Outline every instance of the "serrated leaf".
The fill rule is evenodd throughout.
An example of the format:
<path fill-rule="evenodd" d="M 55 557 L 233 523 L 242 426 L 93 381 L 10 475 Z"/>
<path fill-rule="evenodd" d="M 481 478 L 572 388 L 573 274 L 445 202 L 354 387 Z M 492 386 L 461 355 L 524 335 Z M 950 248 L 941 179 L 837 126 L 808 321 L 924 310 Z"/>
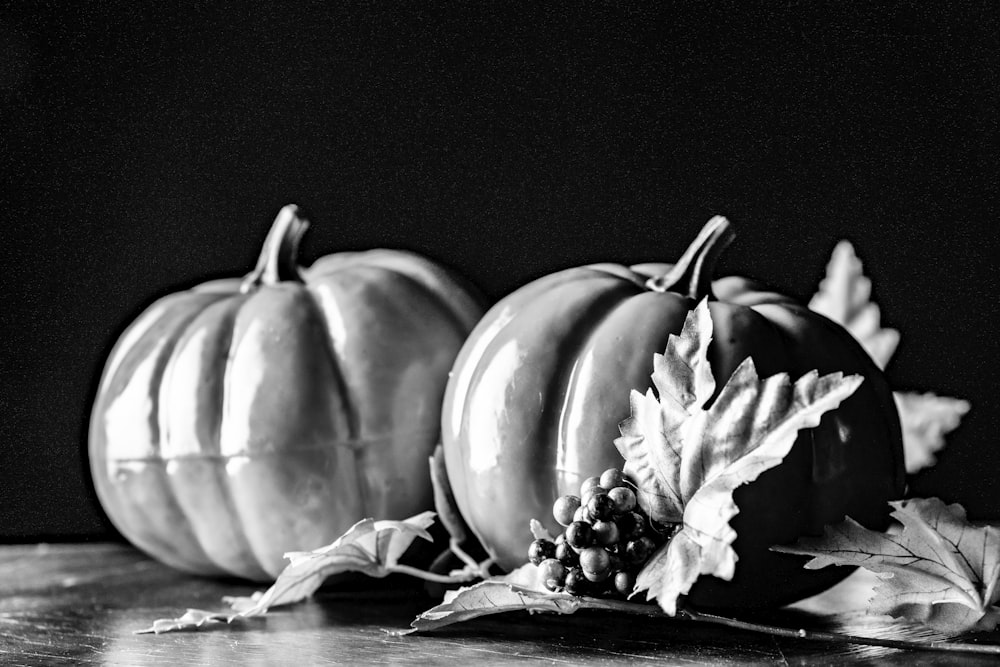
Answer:
<path fill-rule="evenodd" d="M 870 612 L 920 622 L 942 632 L 954 634 L 995 629 L 1000 619 L 1000 530 L 993 526 L 976 527 L 967 521 L 964 509 L 958 505 L 947 505 L 937 498 L 907 500 L 890 503 L 894 510 L 892 515 L 903 526 L 901 531 L 881 533 L 869 530 L 850 519 L 825 529 L 823 538 L 802 538 L 796 545 L 773 547 L 777 551 L 814 557 L 804 565 L 811 570 L 831 565 L 849 565 L 860 566 L 876 574 L 881 580 L 870 603 Z"/>
<path fill-rule="evenodd" d="M 681 492 L 678 471 L 681 465 L 681 441 L 676 433 L 667 433 L 663 410 L 651 388 L 645 395 L 633 390 L 630 396 L 631 416 L 620 425 L 621 436 L 615 440 L 615 445 L 626 461 L 624 471 L 636 485 L 637 503 L 650 515 L 665 523 L 680 523 L 683 516 L 684 499 Z"/>
<path fill-rule="evenodd" d="M 347 572 L 359 572 L 375 578 L 385 577 L 392 572 L 400 557 L 417 537 L 432 541 L 427 529 L 434 521 L 434 512 L 424 512 L 402 521 L 380 521 L 365 519 L 358 522 L 333 543 L 309 552 L 290 552 L 284 555 L 290 562 L 268 590 L 249 597 L 231 597 L 225 599 L 233 611 L 226 613 L 218 613 L 190 610 L 180 618 L 156 620 L 150 628 L 137 633 L 160 633 L 170 631 L 196 629 L 214 621 L 229 623 L 237 619 L 263 615 L 272 607 L 290 604 L 307 599 L 332 575 Z"/>
<path fill-rule="evenodd" d="M 817 291 L 808 304 L 810 309 L 827 317 L 847 329 L 861 344 L 880 368 L 885 368 L 898 346 L 900 335 L 896 329 L 881 328 L 881 314 L 878 306 L 870 300 L 872 287 L 871 282 L 863 273 L 863 266 L 850 242 L 842 240 L 835 247 L 826 268 L 826 274 Z"/>
<path fill-rule="evenodd" d="M 913 474 L 936 463 L 935 454 L 945 447 L 945 436 L 959 426 L 962 418 L 971 408 L 969 402 L 960 399 L 940 396 L 930 393 L 895 392 L 894 397 L 903 431 L 904 459 L 907 473 Z"/>
<path fill-rule="evenodd" d="M 442 603 L 418 615 L 412 623 L 410 629 L 397 633 L 401 635 L 435 630 L 450 625 L 494 614 L 521 611 L 532 613 L 572 614 L 582 609 L 593 609 L 651 616 L 660 616 L 659 610 L 651 605 L 544 591 L 522 587 L 504 578 L 493 578 L 450 592 Z"/>
<path fill-rule="evenodd" d="M 810 309 L 829 318 L 849 331 L 868 353 L 879 367 L 884 369 L 898 346 L 900 335 L 897 330 L 882 328 L 879 306 L 871 302 L 871 281 L 864 275 L 862 264 L 849 241 L 843 240 L 836 245 L 827 266 L 826 275 L 809 304 Z M 916 394 L 895 392 L 894 396 L 903 432 L 905 470 L 911 474 L 937 463 L 934 454 L 945 446 L 944 436 L 958 426 L 962 416 L 969 410 L 969 403 L 960 399 L 936 396 L 932 394 Z"/>
<path fill-rule="evenodd" d="M 581 607 L 581 598 L 565 593 L 544 593 L 519 587 L 502 581 L 488 580 L 469 587 L 461 588 L 445 602 L 422 613 L 411 623 L 411 632 L 433 630 L 444 626 L 494 614 L 513 611 L 548 612 L 567 614 L 576 612 Z"/>
<path fill-rule="evenodd" d="M 653 383 L 664 405 L 662 409 L 674 421 L 680 421 L 693 410 L 704 406 L 715 392 L 716 384 L 707 356 L 712 337 L 712 324 L 707 299 L 703 299 L 686 319 L 679 335 L 669 337 L 665 354 L 654 354 Z"/>
<path fill-rule="evenodd" d="M 816 426 L 824 413 L 835 408 L 856 390 L 863 378 L 836 373 L 820 377 L 816 372 L 807 373 L 793 383 L 786 373 L 760 380 L 751 358 L 739 365 L 710 406 L 704 406 L 715 386 L 706 353 L 713 326 L 705 300 L 689 314 L 680 335 L 671 337 L 665 354 L 657 358 L 653 379 L 659 394 L 632 392 L 632 416 L 620 425 L 622 436 L 614 442 L 626 461 L 623 470 L 636 484 L 639 504 L 654 520 L 664 523 L 683 523 L 682 529 L 649 562 L 637 579 L 636 589 L 657 600 L 665 612 L 675 615 L 677 598 L 687 592 L 700 574 L 709 574 L 728 580 L 734 575 L 737 557 L 732 545 L 737 535 L 728 522 L 739 512 L 731 493 L 781 462 L 794 444 L 799 430 Z"/>

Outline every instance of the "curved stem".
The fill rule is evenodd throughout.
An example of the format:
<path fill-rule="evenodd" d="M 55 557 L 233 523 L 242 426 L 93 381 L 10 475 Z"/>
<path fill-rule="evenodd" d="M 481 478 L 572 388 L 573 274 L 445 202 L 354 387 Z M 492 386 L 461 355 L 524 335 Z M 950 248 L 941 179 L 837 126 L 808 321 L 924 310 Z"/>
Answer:
<path fill-rule="evenodd" d="M 478 572 L 481 578 L 486 579 L 490 577 L 489 569 L 494 563 L 493 558 L 489 558 L 481 563 L 477 562 L 467 553 L 462 549 L 460 543 L 455 537 L 450 538 L 450 549 L 466 566 L 466 570 Z"/>
<path fill-rule="evenodd" d="M 735 236 L 735 231 L 727 219 L 721 216 L 714 216 L 703 228 L 697 237 L 670 271 L 664 275 L 651 277 L 646 283 L 646 287 L 652 291 L 663 292 L 671 291 L 683 294 L 696 301 L 711 296 L 711 284 L 715 265 L 719 257 Z"/>
<path fill-rule="evenodd" d="M 404 574 L 427 581 L 446 584 L 456 584 L 467 583 L 481 577 L 479 577 L 478 573 L 466 572 L 456 575 L 444 575 L 430 572 L 407 565 L 403 564 L 398 564 L 389 566 L 385 569 L 390 572 Z"/>
<path fill-rule="evenodd" d="M 737 619 L 698 612 L 690 609 L 680 609 L 677 616 L 693 621 L 703 622 L 775 636 L 836 643 L 864 645 L 909 650 L 976 653 L 994 655 L 1000 655 L 1000 646 L 989 644 L 969 644 L 944 640 L 938 641 L 899 640 L 866 637 L 829 632 L 786 628 L 765 624 L 742 621 Z"/>
<path fill-rule="evenodd" d="M 280 210 L 265 239 L 256 267 L 243 281 L 241 291 L 246 292 L 256 288 L 263 284 L 272 284 L 284 281 L 301 281 L 297 260 L 299 243 L 309 224 L 308 220 L 300 216 L 299 208 L 294 205 L 286 205 Z"/>

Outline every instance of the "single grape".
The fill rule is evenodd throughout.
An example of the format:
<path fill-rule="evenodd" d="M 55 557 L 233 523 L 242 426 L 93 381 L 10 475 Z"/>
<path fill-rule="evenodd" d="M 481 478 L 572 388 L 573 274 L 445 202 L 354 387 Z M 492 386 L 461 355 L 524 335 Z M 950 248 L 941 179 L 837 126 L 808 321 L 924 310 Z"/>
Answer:
<path fill-rule="evenodd" d="M 610 468 L 605 470 L 600 477 L 600 485 L 609 491 L 621 486 L 624 482 L 624 478 L 621 470 L 614 468 Z"/>
<path fill-rule="evenodd" d="M 598 582 L 606 580 L 610 573 L 610 557 L 606 550 L 600 547 L 590 547 L 580 552 L 580 565 L 585 577 L 590 581 L 594 582 Z"/>
<path fill-rule="evenodd" d="M 561 544 L 564 544 L 566 541 L 565 531 L 556 536 L 554 542 L 557 547 Z"/>
<path fill-rule="evenodd" d="M 578 564 L 579 558 L 577 552 L 566 542 L 556 545 L 555 558 L 568 567 Z"/>
<path fill-rule="evenodd" d="M 586 505 L 589 516 L 593 520 L 607 520 L 611 518 L 614 508 L 613 500 L 605 493 L 592 495 Z"/>
<path fill-rule="evenodd" d="M 595 476 L 587 478 L 581 485 L 580 490 L 580 497 L 582 498 L 587 493 L 590 488 L 600 486 L 600 477 Z"/>
<path fill-rule="evenodd" d="M 574 515 L 576 511 L 581 505 L 581 500 L 578 496 L 570 495 L 565 495 L 558 498 L 553 505 L 552 513 L 554 518 L 560 525 L 567 526 L 573 522 Z"/>
<path fill-rule="evenodd" d="M 655 549 L 655 545 L 650 538 L 645 536 L 628 542 L 625 546 L 624 555 L 625 560 L 632 564 L 642 564 L 651 556 Z"/>
<path fill-rule="evenodd" d="M 601 494 L 607 494 L 607 490 L 600 486 L 591 486 L 586 492 L 582 494 L 581 499 L 581 505 L 585 506 L 589 503 L 590 499 L 596 495 Z"/>
<path fill-rule="evenodd" d="M 555 557 L 556 547 L 555 543 L 546 539 L 536 539 L 530 544 L 528 552 L 529 561 L 536 565 L 549 558 Z"/>
<path fill-rule="evenodd" d="M 590 523 L 582 521 L 575 521 L 565 530 L 566 540 L 569 545 L 578 549 L 582 549 L 587 547 L 591 544 L 593 537 L 593 531 Z"/>
<path fill-rule="evenodd" d="M 573 518 L 573 522 L 581 521 L 585 522 L 589 521 L 589 514 L 586 506 L 581 505 L 575 512 Z"/>
<path fill-rule="evenodd" d="M 635 578 L 633 574 L 625 571 L 618 571 L 614 577 L 614 589 L 621 595 L 626 597 L 633 591 L 635 584 Z"/>
<path fill-rule="evenodd" d="M 611 546 L 615 544 L 619 541 L 619 527 L 612 521 L 606 521 L 601 520 L 593 522 L 593 533 L 597 543 L 604 546 Z"/>
<path fill-rule="evenodd" d="M 565 591 L 573 595 L 583 595 L 587 589 L 587 580 L 580 567 L 572 567 L 567 571 L 564 582 Z"/>
<path fill-rule="evenodd" d="M 566 569 L 564 565 L 554 558 L 550 558 L 543 561 L 539 564 L 539 575 L 544 585 L 550 590 L 554 590 L 559 587 L 563 586 L 566 574 Z M 554 583 L 550 587 L 550 582 Z"/>
<path fill-rule="evenodd" d="M 632 490 L 623 486 L 619 486 L 609 490 L 609 496 L 614 504 L 614 513 L 621 514 L 634 510 L 636 506 L 636 496 Z"/>

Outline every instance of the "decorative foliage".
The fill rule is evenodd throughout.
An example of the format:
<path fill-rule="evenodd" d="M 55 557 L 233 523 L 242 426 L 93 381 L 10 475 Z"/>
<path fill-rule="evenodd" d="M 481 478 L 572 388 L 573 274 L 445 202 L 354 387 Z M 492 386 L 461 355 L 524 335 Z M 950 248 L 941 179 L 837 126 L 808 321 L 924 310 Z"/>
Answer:
<path fill-rule="evenodd" d="M 190 609 L 180 618 L 155 620 L 151 627 L 138 633 L 161 633 L 171 631 L 195 629 L 214 622 L 230 623 L 236 619 L 263 615 L 272 607 L 295 603 L 308 598 L 332 575 L 345 572 L 360 572 L 372 577 L 381 578 L 393 572 L 405 571 L 405 566 L 400 566 L 399 559 L 417 536 L 430 541 L 431 537 L 427 530 L 434 520 L 433 512 L 425 512 L 403 521 L 376 521 L 368 518 L 358 522 L 332 544 L 309 552 L 293 552 L 286 555 L 290 562 L 270 588 L 251 597 L 233 597 L 226 600 L 234 610 L 229 614 Z"/>
<path fill-rule="evenodd" d="M 820 377 L 816 372 L 807 373 L 794 383 L 786 373 L 760 380 L 751 358 L 741 363 L 711 405 L 706 405 L 717 387 L 706 356 L 713 328 L 707 301 L 703 301 L 688 315 L 680 335 L 670 337 L 665 355 L 656 355 L 652 379 L 659 396 L 632 391 L 632 417 L 621 424 L 621 436 L 615 443 L 625 460 L 624 473 L 638 485 L 637 500 L 651 518 L 662 523 L 683 523 L 683 527 L 638 576 L 636 589 L 656 598 L 666 613 L 674 615 L 678 596 L 686 594 L 699 575 L 710 574 L 729 581 L 734 574 L 737 556 L 732 544 L 737 535 L 728 523 L 739 511 L 731 494 L 736 488 L 757 478 L 761 473 L 779 464 L 793 445 L 800 429 L 815 427 L 824 413 L 835 408 L 858 388 L 863 378 L 836 373 Z"/>
<path fill-rule="evenodd" d="M 774 547 L 778 551 L 814 557 L 805 566 L 814 570 L 830 565 L 862 566 L 881 578 L 870 604 L 870 612 L 919 622 L 942 632 L 953 634 L 994 629 L 1000 620 L 1000 529 L 992 526 L 975 527 L 967 521 L 964 509 L 957 505 L 945 505 L 940 499 L 911 499 L 890 504 L 896 509 L 892 515 L 901 524 L 901 530 L 881 533 L 868 530 L 850 519 L 826 529 L 823 538 L 803 538 L 794 546 Z"/>
<path fill-rule="evenodd" d="M 538 567 L 528 564 L 502 577 L 490 577 L 487 563 L 476 563 L 456 546 L 466 535 L 464 522 L 450 502 L 440 450 L 430 460 L 439 506 L 451 508 L 441 517 L 452 536 L 451 548 L 467 565 L 447 576 L 423 572 L 398 562 L 415 538 L 429 539 L 430 511 L 403 521 L 361 520 L 333 544 L 313 551 L 285 554 L 290 562 L 271 588 L 250 597 L 227 598 L 231 612 L 219 613 L 190 609 L 179 618 L 158 620 L 144 633 L 192 630 L 265 614 L 272 607 L 308 599 L 330 575 L 354 570 L 378 578 L 397 571 L 451 585 L 482 577 L 480 583 L 447 592 L 442 603 L 419 615 L 403 634 L 427 631 L 493 614 L 516 611 L 571 614 L 583 608 L 657 617 L 673 617 L 780 636 L 889 647 L 1000 655 L 1000 646 L 895 638 L 874 638 L 756 624 L 678 607 L 678 601 L 703 573 L 731 580 L 737 563 L 731 519 L 738 513 L 732 491 L 782 462 L 802 429 L 816 427 L 824 414 L 852 395 L 864 379 L 857 375 L 807 373 L 793 383 L 787 373 L 760 379 L 751 358 L 743 361 L 719 390 L 707 357 L 714 327 L 706 299 L 687 315 L 680 335 L 671 336 L 664 354 L 654 356 L 653 388 L 644 393 L 631 392 L 631 417 L 621 423 L 616 446 L 625 459 L 624 472 L 635 484 L 638 502 L 653 521 L 681 526 L 638 575 L 635 591 L 658 605 L 550 592 L 541 585 Z M 822 538 L 804 538 L 792 546 L 773 547 L 775 551 L 810 556 L 808 570 L 835 565 L 860 566 L 877 578 L 869 612 L 920 624 L 945 636 L 994 629 L 1000 624 L 1000 528 L 970 525 L 962 508 L 934 499 L 891 502 L 897 524 L 885 533 L 870 531 L 851 519 L 827 528 Z M 900 341 L 896 330 L 881 328 L 879 308 L 870 301 L 871 287 L 849 242 L 838 244 L 811 308 L 844 325 L 883 369 Z M 946 434 L 957 427 L 969 403 L 932 394 L 896 393 L 895 398 L 903 427 L 909 473 L 932 464 Z M 532 520 L 527 528 L 536 539 L 553 539 L 541 523 Z"/>
<path fill-rule="evenodd" d="M 904 455 L 906 471 L 911 474 L 936 464 L 936 454 L 946 445 L 945 436 L 959 426 L 962 418 L 970 409 L 970 403 L 961 399 L 939 396 L 932 393 L 895 392 L 894 397 L 903 431 Z"/>
<path fill-rule="evenodd" d="M 810 309 L 823 315 L 840 324 L 855 337 L 879 367 L 885 369 L 900 341 L 899 331 L 882 327 L 879 307 L 870 301 L 872 282 L 864 275 L 862 264 L 850 242 L 842 240 L 835 246 L 826 270 L 826 275 L 809 304 Z M 904 458 L 907 473 L 913 474 L 936 463 L 935 454 L 945 446 L 945 436 L 959 426 L 961 419 L 971 408 L 968 402 L 957 398 L 943 397 L 930 393 L 895 392 L 894 396 L 903 430 Z"/>
<path fill-rule="evenodd" d="M 499 613 L 527 612 L 567 615 L 585 609 L 658 618 L 666 622 L 671 620 L 658 606 L 626 601 L 576 596 L 539 590 L 504 577 L 491 579 L 449 593 L 442 603 L 419 615 L 409 629 L 391 633 L 397 635 L 434 631 L 447 626 Z M 864 645 L 909 650 L 929 650 L 952 653 L 967 653 L 996 656 L 1000 655 L 1000 646 L 944 641 L 938 633 L 915 626 L 895 622 L 893 637 L 877 636 L 879 632 L 873 628 L 863 630 L 863 635 L 805 629 L 801 627 L 788 628 L 709 614 L 686 608 L 678 611 L 677 617 L 686 621 L 712 624 L 741 631 L 757 632 L 772 636 L 830 643 Z"/>
<path fill-rule="evenodd" d="M 843 326 L 858 340 L 880 368 L 885 368 L 895 351 L 901 335 L 894 329 L 882 328 L 879 306 L 870 301 L 872 285 L 870 279 L 863 274 L 863 266 L 850 241 L 842 240 L 835 246 L 826 270 L 826 275 L 809 304 L 810 309 L 827 317 Z"/>
<path fill-rule="evenodd" d="M 442 603 L 420 614 L 411 624 L 411 629 L 397 634 L 405 634 L 435 630 L 445 626 L 493 614 L 516 611 L 526 611 L 530 613 L 545 613 L 572 614 L 581 609 L 597 609 L 655 616 L 663 614 L 657 607 L 613 600 L 576 596 L 566 593 L 555 593 L 527 588 L 502 579 L 489 579 L 468 587 L 464 587 L 447 595 Z"/>

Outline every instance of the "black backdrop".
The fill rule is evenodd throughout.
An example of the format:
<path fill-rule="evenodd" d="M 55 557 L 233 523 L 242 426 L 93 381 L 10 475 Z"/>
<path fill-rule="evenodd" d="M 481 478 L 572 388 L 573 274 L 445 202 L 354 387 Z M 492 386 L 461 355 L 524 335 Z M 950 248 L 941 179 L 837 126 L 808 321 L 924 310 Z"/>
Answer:
<path fill-rule="evenodd" d="M 503 3 L 473 10 L 429 9 L 422 3 L 301 3 L 297 9 L 195 2 L 187 12 L 102 3 L 5 4 L 0 11 L 0 121 L 3 217 L 0 430 L 0 537 L 7 539 L 106 537 L 110 529 L 89 491 L 84 452 L 88 412 L 104 357 L 125 325 L 156 297 L 209 278 L 250 270 L 265 232 L 280 205 L 297 201 L 315 221 L 302 247 L 306 263 L 332 251 L 383 246 L 414 249 L 457 269 L 493 300 L 544 273 L 585 262 L 673 260 L 709 216 L 725 214 L 740 234 L 723 261 L 721 272 L 751 274 L 804 298 L 811 294 L 837 239 L 853 241 L 873 281 L 886 324 L 903 330 L 902 343 L 887 372 L 894 386 L 963 397 L 974 405 L 936 467 L 911 479 L 912 492 L 962 502 L 975 518 L 1000 518 L 998 420 L 997 235 L 999 18 L 991 3 L 896 3 L 875 9 L 833 9 L 825 3 L 782 2 L 752 13 L 735 3 L 699 7 L 624 3 Z"/>

